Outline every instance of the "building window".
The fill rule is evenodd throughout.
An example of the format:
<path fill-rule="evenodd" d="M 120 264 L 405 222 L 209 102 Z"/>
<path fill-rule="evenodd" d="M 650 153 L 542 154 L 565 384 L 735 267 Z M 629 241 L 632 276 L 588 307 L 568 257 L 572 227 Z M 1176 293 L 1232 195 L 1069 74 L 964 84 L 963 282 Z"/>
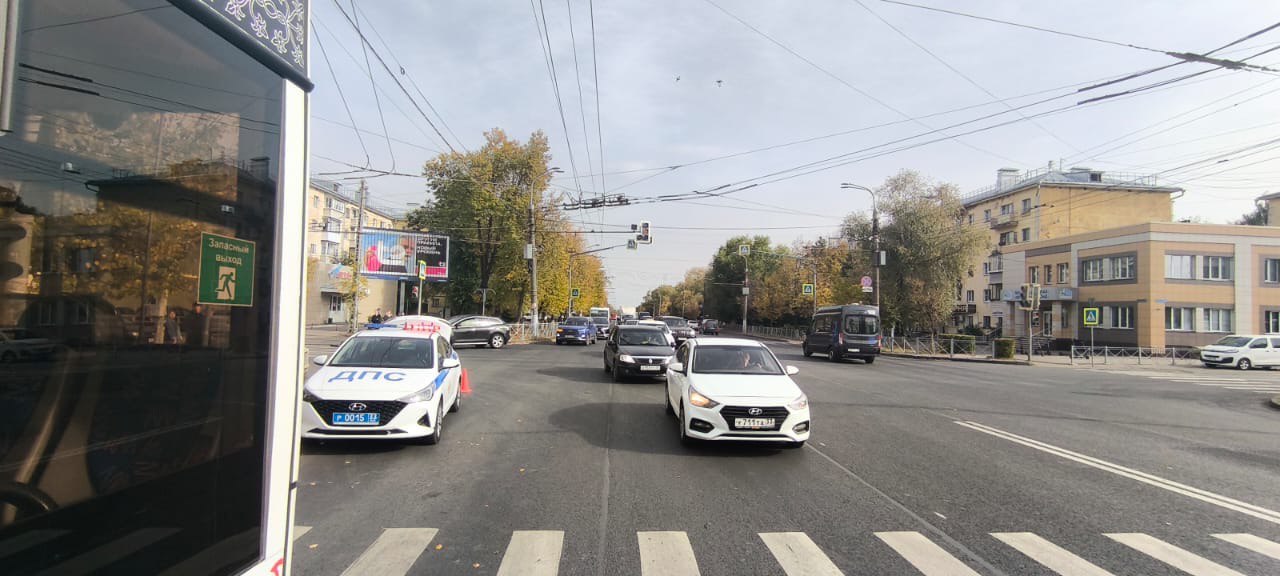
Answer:
<path fill-rule="evenodd" d="M 1025 214 L 1031 211 L 1032 206 L 1030 197 L 1022 200 L 1021 203 L 1022 213 Z"/>
<path fill-rule="evenodd" d="M 337 242 L 321 241 L 322 255 L 333 257 L 338 257 L 339 253 L 339 246 Z"/>
<path fill-rule="evenodd" d="M 1021 231 L 1021 242 L 1030 242 L 1030 228 L 1023 228 Z"/>
<path fill-rule="evenodd" d="M 1165 329 L 1171 331 L 1194 331 L 1194 315 L 1195 309 L 1188 307 L 1170 307 L 1166 309 L 1166 316 Z"/>
<path fill-rule="evenodd" d="M 1133 329 L 1133 306 L 1102 306 L 1103 319 L 1102 324 L 1104 327 L 1116 329 Z"/>
<path fill-rule="evenodd" d="M 1028 268 L 1028 274 L 1029 282 L 1035 284 L 1039 283 L 1039 269 L 1036 265 Z"/>
<path fill-rule="evenodd" d="M 1001 215 L 1008 215 L 1013 214 L 1014 210 L 1013 209 L 1013 203 L 1008 203 L 1010 204 L 1005 204 L 1001 205 L 1000 210 Z"/>
<path fill-rule="evenodd" d="M 972 303 L 975 302 L 975 290 L 966 290 L 966 302 Z"/>
<path fill-rule="evenodd" d="M 982 295 L 983 293 L 982 300 L 984 302 L 988 302 L 991 300 L 990 296 L 989 287 L 988 289 L 984 289 Z"/>
<path fill-rule="evenodd" d="M 1263 319 L 1263 325 L 1266 333 L 1280 333 L 1280 311 L 1265 311 Z"/>
<path fill-rule="evenodd" d="M 1012 231 L 1001 233 L 999 243 L 1000 246 L 1010 245 L 1016 243 L 1016 233 Z"/>
<path fill-rule="evenodd" d="M 1221 256 L 1203 256 L 1202 279 L 1209 280 L 1217 280 L 1224 281 L 1233 279 L 1233 258 Z"/>
<path fill-rule="evenodd" d="M 1060 284 L 1069 283 L 1069 263 L 1058 263 L 1057 266 L 1057 275 L 1058 283 Z"/>
<path fill-rule="evenodd" d="M 1203 325 L 1204 331 L 1211 332 L 1230 332 L 1232 324 L 1232 309 L 1220 309 L 1206 308 L 1203 312 Z"/>
<path fill-rule="evenodd" d="M 320 199 L 319 195 L 313 195 L 313 207 L 318 208 L 320 207 Z"/>
<path fill-rule="evenodd" d="M 985 209 L 984 212 L 984 222 L 986 221 L 990 221 L 991 219 L 991 210 L 989 209 Z"/>
<path fill-rule="evenodd" d="M 1266 259 L 1264 262 L 1264 282 L 1269 283 L 1280 283 L 1280 259 Z"/>
<path fill-rule="evenodd" d="M 1134 278 L 1136 272 L 1135 267 L 1136 257 L 1132 256 L 1111 258 L 1112 264 L 1112 279 L 1130 279 Z"/>
<path fill-rule="evenodd" d="M 1071 314 L 1069 314 L 1068 307 L 1064 305 L 1060 310 L 1059 324 L 1061 329 L 1070 329 L 1070 322 Z"/>
<path fill-rule="evenodd" d="M 990 274 L 990 263 L 988 262 L 983 262 L 983 272 L 984 276 Z"/>
<path fill-rule="evenodd" d="M 1104 280 L 1104 259 L 1099 258 L 1097 259 L 1086 260 L 1082 262 L 1083 270 L 1083 274 L 1082 278 L 1084 282 L 1096 282 Z"/>
<path fill-rule="evenodd" d="M 315 255 L 317 252 L 318 248 L 316 244 L 312 242 L 309 246 L 309 250 L 310 254 Z"/>
<path fill-rule="evenodd" d="M 327 209 L 332 209 L 334 204 L 334 201 L 332 197 L 326 197 L 325 200 L 325 205 Z"/>
<path fill-rule="evenodd" d="M 974 217 L 972 213 L 968 214 L 968 222 L 969 224 L 973 224 L 974 222 Z"/>
<path fill-rule="evenodd" d="M 1052 265 L 1044 265 L 1044 284 L 1049 284 L 1053 283 Z"/>
<path fill-rule="evenodd" d="M 1194 261 L 1195 257 L 1191 255 L 1165 255 L 1165 278 L 1172 279 L 1194 279 Z"/>
<path fill-rule="evenodd" d="M 989 329 L 992 327 L 991 320 L 991 316 L 983 316 L 982 327 L 985 329 Z M 1278 317 L 1278 320 L 1280 320 L 1280 313 L 1276 313 Z"/>

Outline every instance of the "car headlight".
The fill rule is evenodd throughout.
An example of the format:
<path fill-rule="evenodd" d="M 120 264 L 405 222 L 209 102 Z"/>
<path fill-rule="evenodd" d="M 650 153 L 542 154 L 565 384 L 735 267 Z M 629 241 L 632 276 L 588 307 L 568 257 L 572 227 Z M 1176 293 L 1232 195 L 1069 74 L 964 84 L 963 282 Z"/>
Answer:
<path fill-rule="evenodd" d="M 314 395 L 311 391 L 304 387 L 302 399 L 304 402 L 311 403 L 322 400 L 318 396 Z"/>
<path fill-rule="evenodd" d="M 406 404 L 430 401 L 434 397 L 435 387 L 433 383 L 427 387 L 407 396 L 398 399 L 398 401 Z"/>
<path fill-rule="evenodd" d="M 713 408 L 719 405 L 719 403 L 701 394 L 694 389 L 690 388 L 689 395 L 689 400 L 691 405 L 703 408 Z"/>
<path fill-rule="evenodd" d="M 620 354 L 617 358 L 619 362 L 628 363 L 634 363 L 635 359 L 631 355 L 627 354 Z"/>
<path fill-rule="evenodd" d="M 564 331 L 562 328 L 557 328 L 556 332 L 557 334 L 561 334 L 565 332 Z"/>
<path fill-rule="evenodd" d="M 791 411 L 798 411 L 807 409 L 809 404 L 806 395 L 802 393 L 800 396 L 790 402 L 787 406 Z"/>

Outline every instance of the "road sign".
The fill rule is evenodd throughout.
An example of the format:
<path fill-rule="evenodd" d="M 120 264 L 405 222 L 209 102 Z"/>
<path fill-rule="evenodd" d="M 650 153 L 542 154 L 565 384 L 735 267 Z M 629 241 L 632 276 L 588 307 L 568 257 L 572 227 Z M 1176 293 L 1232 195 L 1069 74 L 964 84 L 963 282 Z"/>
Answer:
<path fill-rule="evenodd" d="M 870 286 L 862 286 L 860 290 L 864 293 L 872 293 L 874 289 Z"/>
<path fill-rule="evenodd" d="M 196 302 L 204 304 L 216 304 L 234 306 L 253 306 L 253 300 L 256 247 L 254 242 L 202 232 L 198 272 L 198 292 Z"/>
<path fill-rule="evenodd" d="M 571 291 L 571 296 L 574 298 L 578 298 L 580 295 L 580 289 L 574 287 Z"/>
<path fill-rule="evenodd" d="M 813 295 L 815 292 L 815 288 L 814 284 L 810 283 L 804 283 L 802 286 L 802 295 Z"/>
<path fill-rule="evenodd" d="M 1093 308 L 1084 308 L 1083 311 L 1084 316 L 1083 325 L 1087 327 L 1090 327 L 1099 325 L 1099 315 L 1100 309 L 1095 307 Z"/>
<path fill-rule="evenodd" d="M 738 247 L 738 254 L 741 256 L 748 256 L 751 250 L 751 246 L 747 244 L 743 244 Z"/>
<path fill-rule="evenodd" d="M 638 250 L 638 244 L 637 240 L 633 239 L 628 239 L 626 248 L 629 250 Z"/>
<path fill-rule="evenodd" d="M 871 288 L 873 285 L 873 279 L 869 276 L 863 276 L 860 281 L 860 285 L 864 288 Z M 871 291 L 869 290 L 863 290 L 866 291 Z"/>
<path fill-rule="evenodd" d="M 743 286 L 742 289 L 742 294 L 744 295 L 748 295 L 750 294 L 750 290 L 748 286 Z"/>
<path fill-rule="evenodd" d="M 427 263 L 423 260 L 417 260 L 418 268 L 418 277 L 420 281 L 425 281 L 427 276 Z"/>

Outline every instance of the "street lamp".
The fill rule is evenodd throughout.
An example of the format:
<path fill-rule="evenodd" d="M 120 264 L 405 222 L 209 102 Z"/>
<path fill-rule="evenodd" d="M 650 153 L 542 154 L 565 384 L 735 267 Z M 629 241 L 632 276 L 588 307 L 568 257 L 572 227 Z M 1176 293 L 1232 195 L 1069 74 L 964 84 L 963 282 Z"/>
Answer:
<path fill-rule="evenodd" d="M 869 193 L 872 199 L 873 207 L 872 237 L 874 244 L 874 250 L 872 259 L 874 271 L 874 300 L 877 310 L 880 306 L 880 293 L 881 289 L 880 280 L 880 239 L 878 219 L 878 199 L 875 191 L 867 187 L 850 183 L 841 183 L 841 189 L 850 189 L 861 190 Z"/>
<path fill-rule="evenodd" d="M 538 329 L 539 323 L 537 276 L 535 206 L 533 189 L 529 193 L 529 240 L 526 250 L 527 257 L 530 261 L 531 291 L 531 306 L 532 310 L 531 325 L 533 335 L 537 337 L 539 333 Z M 537 177 L 540 179 L 550 174 L 564 173 L 559 167 L 551 167 Z"/>

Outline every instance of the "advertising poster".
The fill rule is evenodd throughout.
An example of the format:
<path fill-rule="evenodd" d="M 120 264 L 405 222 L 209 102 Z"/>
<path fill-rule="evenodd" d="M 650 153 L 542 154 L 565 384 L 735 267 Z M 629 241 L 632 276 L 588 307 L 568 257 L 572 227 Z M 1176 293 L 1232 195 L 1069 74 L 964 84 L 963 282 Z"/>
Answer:
<path fill-rule="evenodd" d="M 419 272 L 419 261 L 425 263 L 426 281 L 446 281 L 448 277 L 448 256 L 449 240 L 447 236 L 381 229 L 363 229 L 359 247 L 361 275 L 376 279 L 417 279 Z"/>

